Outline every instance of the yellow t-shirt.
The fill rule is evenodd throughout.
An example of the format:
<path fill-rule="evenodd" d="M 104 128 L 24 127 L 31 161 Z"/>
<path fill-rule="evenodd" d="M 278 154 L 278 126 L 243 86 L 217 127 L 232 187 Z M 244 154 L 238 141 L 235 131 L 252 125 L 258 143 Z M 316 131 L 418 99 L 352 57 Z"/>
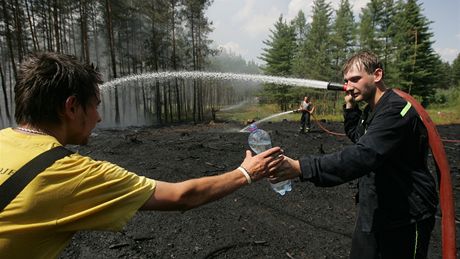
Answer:
<path fill-rule="evenodd" d="M 141 206 L 151 197 L 156 185 L 155 181 L 132 173 L 118 166 L 105 161 L 96 161 L 78 154 L 73 154 L 57 161 L 31 181 L 18 195 L 15 199 L 0 212 L 0 258 L 55 258 L 66 246 L 75 232 L 81 230 L 120 230 Z M 38 135 L 28 135 L 16 132 L 9 127 L 0 131 L 0 185 L 17 170 L 37 155 L 56 146 L 60 145 L 54 137 Z"/>

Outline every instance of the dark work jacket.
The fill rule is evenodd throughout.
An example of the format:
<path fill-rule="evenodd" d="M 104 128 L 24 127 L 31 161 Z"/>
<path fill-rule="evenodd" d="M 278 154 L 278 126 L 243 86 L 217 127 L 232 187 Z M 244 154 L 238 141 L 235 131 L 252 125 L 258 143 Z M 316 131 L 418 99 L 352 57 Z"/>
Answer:
<path fill-rule="evenodd" d="M 358 108 L 350 109 L 344 109 L 345 129 L 347 135 L 355 144 L 346 147 L 338 152 L 321 156 L 309 156 L 300 159 L 301 173 L 301 181 L 312 181 L 316 186 L 335 186 L 358 178 L 359 201 L 358 219 L 363 231 L 368 232 L 381 229 L 389 229 L 413 223 L 427 218 L 434 215 L 438 201 L 435 181 L 427 166 L 428 142 L 426 129 L 416 111 L 408 102 L 391 90 L 387 90 L 378 102 L 373 112 L 367 105 L 363 112 Z"/>

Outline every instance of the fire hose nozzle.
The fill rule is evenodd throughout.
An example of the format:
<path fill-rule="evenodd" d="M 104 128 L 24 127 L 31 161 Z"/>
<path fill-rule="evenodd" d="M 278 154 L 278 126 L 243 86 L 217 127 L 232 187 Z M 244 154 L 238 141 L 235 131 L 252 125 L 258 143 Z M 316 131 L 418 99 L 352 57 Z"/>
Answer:
<path fill-rule="evenodd" d="M 329 82 L 327 86 L 327 90 L 344 91 L 346 91 L 346 84 L 337 83 L 331 82 Z"/>

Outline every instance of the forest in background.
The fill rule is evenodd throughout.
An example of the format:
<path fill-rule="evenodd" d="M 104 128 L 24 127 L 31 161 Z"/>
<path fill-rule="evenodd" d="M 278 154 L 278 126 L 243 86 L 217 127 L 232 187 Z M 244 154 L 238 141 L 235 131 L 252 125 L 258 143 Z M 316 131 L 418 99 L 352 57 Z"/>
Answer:
<path fill-rule="evenodd" d="M 14 101 L 13 89 L 19 63 L 32 51 L 52 51 L 75 55 L 83 62 L 97 66 L 106 81 L 132 74 L 160 71 L 202 70 L 247 73 L 261 73 L 256 63 L 244 61 L 241 57 L 224 53 L 214 47 L 209 35 L 212 30 L 212 22 L 206 16 L 206 10 L 212 4 L 213 0 L 156 0 L 152 1 L 132 0 L 127 1 L 117 0 L 2 0 L 0 8 L 0 76 L 2 90 L 0 94 L 0 118 L 11 123 L 14 110 Z M 460 76 L 460 56 L 451 64 L 442 61 L 432 48 L 434 36 L 429 27 L 430 22 L 422 14 L 420 4 L 415 0 L 370 0 L 358 17 L 354 17 L 348 0 L 342 0 L 338 10 L 333 10 L 326 0 L 315 0 L 310 23 L 301 11 L 296 18 L 288 23 L 280 15 L 269 38 L 265 41 L 266 47 L 261 57 L 263 73 L 270 75 L 293 77 L 341 82 L 340 67 L 348 55 L 359 49 L 369 49 L 378 53 L 384 62 L 387 82 L 411 93 L 424 103 L 444 102 L 458 94 Z M 248 91 L 236 92 L 230 83 L 223 82 L 211 83 L 200 80 L 185 82 L 179 80 L 157 81 L 142 86 L 142 99 L 139 104 L 144 111 L 152 114 L 158 123 L 189 120 L 203 121 L 208 113 L 224 105 L 232 104 L 248 97 Z M 306 90 L 267 84 L 261 98 L 267 102 L 275 102 L 285 109 L 298 102 Z M 329 104 L 323 111 L 334 110 L 338 101 L 336 93 L 315 92 L 317 98 Z M 119 114 L 121 97 L 117 86 L 112 93 L 114 116 Z M 438 89 L 451 91 L 440 96 Z"/>
<path fill-rule="evenodd" d="M 275 24 L 268 39 L 264 42 L 266 47 L 261 57 L 266 64 L 264 70 L 265 74 L 313 79 L 325 81 L 343 82 L 341 69 L 348 56 L 359 50 L 369 50 L 378 54 L 382 61 L 385 72 L 385 81 L 388 86 L 402 89 L 415 97 L 425 106 L 449 102 L 460 103 L 460 53 L 452 64 L 443 62 L 432 46 L 435 38 L 429 27 L 431 23 L 423 14 L 423 6 L 416 0 L 370 0 L 362 10 L 358 17 L 354 17 L 350 1 L 342 0 L 336 11 L 327 0 L 314 0 L 311 19 L 307 19 L 302 11 L 289 23 L 281 15 Z M 292 108 L 292 100 L 300 100 L 305 95 L 310 95 L 323 102 L 323 111 L 337 111 L 337 94 L 272 85 L 265 88 L 266 98 L 277 103 L 283 111 Z"/>
<path fill-rule="evenodd" d="M 39 51 L 52 51 L 75 55 L 83 62 L 95 65 L 103 75 L 105 81 L 133 74 L 140 74 L 145 72 L 220 69 L 230 69 L 228 63 L 212 57 L 221 51 L 211 48 L 212 41 L 207 37 L 212 29 L 212 22 L 207 19 L 205 12 L 212 2 L 208 0 L 160 0 L 150 1 L 132 0 L 128 1 L 116 0 L 40 0 L 2 0 L 0 8 L 0 74 L 2 91 L 0 104 L 0 117 L 11 124 L 14 107 L 13 89 L 18 67 L 28 53 Z M 174 80 L 167 82 L 157 81 L 142 87 L 142 91 L 152 95 L 143 97 L 143 110 L 155 115 L 157 123 L 188 120 L 199 121 L 203 120 L 205 111 L 210 110 L 216 101 L 212 100 L 207 102 L 217 90 L 208 87 L 198 80 L 192 82 L 192 91 L 184 91 L 188 84 L 179 80 Z M 114 101 L 113 107 L 115 120 L 119 120 L 121 95 L 116 87 L 113 93 L 109 94 Z M 253 62 L 245 62 L 238 58 L 231 58 L 226 61 L 232 61 L 240 69 L 259 70 Z M 227 87 L 222 91 L 226 97 L 223 103 L 234 103 L 236 93 Z M 214 61 L 214 65 L 210 65 L 210 57 Z"/>

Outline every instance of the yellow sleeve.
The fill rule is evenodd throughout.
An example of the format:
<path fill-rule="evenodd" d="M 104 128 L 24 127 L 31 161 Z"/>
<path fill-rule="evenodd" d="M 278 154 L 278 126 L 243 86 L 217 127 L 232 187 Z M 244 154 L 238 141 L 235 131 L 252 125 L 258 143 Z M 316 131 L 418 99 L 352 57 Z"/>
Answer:
<path fill-rule="evenodd" d="M 81 176 L 68 178 L 79 182 L 69 183 L 68 187 L 72 186 L 72 190 L 69 191 L 61 211 L 58 215 L 57 224 L 62 231 L 73 231 L 93 229 L 110 230 L 120 230 L 134 214 L 151 196 L 154 191 L 156 185 L 155 181 L 142 176 L 139 176 L 111 163 L 103 161 L 97 161 L 75 154 L 64 166 L 67 170 L 60 169 L 61 172 L 72 174 L 78 174 Z"/>

